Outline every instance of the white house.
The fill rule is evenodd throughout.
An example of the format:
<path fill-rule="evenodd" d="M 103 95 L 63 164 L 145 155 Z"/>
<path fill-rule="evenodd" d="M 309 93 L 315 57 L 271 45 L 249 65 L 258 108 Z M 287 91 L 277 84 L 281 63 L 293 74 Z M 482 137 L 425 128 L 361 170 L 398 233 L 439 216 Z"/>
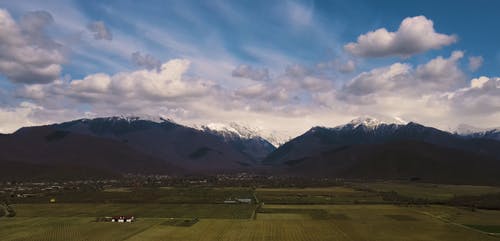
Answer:
<path fill-rule="evenodd" d="M 116 216 L 111 218 L 111 222 L 117 222 L 122 223 L 127 222 L 131 223 L 129 222 L 133 222 L 135 221 L 135 217 L 133 216 Z"/>

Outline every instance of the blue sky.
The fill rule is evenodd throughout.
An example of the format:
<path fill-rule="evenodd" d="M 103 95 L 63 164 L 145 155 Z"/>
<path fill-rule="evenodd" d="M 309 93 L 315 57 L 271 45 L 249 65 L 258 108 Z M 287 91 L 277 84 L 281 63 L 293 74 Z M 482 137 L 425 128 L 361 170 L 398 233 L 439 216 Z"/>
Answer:
<path fill-rule="evenodd" d="M 20 33 L 10 38 L 22 43 L 12 47 L 6 39 L 0 47 L 12 49 L 0 61 L 0 120 L 5 120 L 0 131 L 9 132 L 22 125 L 45 123 L 81 117 L 122 114 L 163 115 L 193 126 L 211 122 L 239 122 L 250 123 L 268 133 L 277 132 L 293 136 L 315 125 L 335 126 L 361 114 L 385 118 L 398 117 L 446 129 L 462 123 L 485 127 L 499 126 L 500 112 L 499 100 L 500 34 L 498 30 L 500 2 L 491 0 L 467 1 L 145 1 L 12 1 L 0 0 L 0 8 L 6 12 L 3 17 L 14 21 L 15 27 L 2 27 L 0 34 L 6 36 L 12 31 Z M 18 53 L 40 49 L 46 52 L 37 52 L 46 69 L 20 58 Z M 23 71 L 2 65 L 2 61 L 31 66 Z M 396 33 L 404 23 L 411 25 L 406 32 Z M 286 127 L 269 123 L 290 122 Z M 369 36 L 371 31 L 383 30 L 374 35 Z M 473 88 L 472 81 L 482 76 L 488 79 L 475 80 Z M 365 35 L 367 41 L 357 41 Z M 34 31 L 30 26 L 38 26 Z"/>

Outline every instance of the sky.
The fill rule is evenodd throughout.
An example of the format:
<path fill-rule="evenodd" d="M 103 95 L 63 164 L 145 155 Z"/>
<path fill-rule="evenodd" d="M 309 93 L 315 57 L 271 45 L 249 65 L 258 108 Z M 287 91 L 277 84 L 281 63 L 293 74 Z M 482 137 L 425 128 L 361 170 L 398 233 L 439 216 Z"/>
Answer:
<path fill-rule="evenodd" d="M 0 0 L 0 133 L 10 133 L 23 126 L 38 125 L 84 118 L 121 115 L 130 115 L 168 118 L 182 124 L 196 126 L 212 123 L 237 123 L 249 126 L 267 135 L 294 137 L 314 126 L 337 126 L 360 116 L 370 116 L 386 120 L 397 118 L 447 130 L 463 124 L 484 128 L 500 126 L 500 33 L 498 29 L 500 2 L 492 0 L 462 1 L 373 1 L 353 0 L 311 1 L 164 1 L 92 1 L 56 1 Z"/>

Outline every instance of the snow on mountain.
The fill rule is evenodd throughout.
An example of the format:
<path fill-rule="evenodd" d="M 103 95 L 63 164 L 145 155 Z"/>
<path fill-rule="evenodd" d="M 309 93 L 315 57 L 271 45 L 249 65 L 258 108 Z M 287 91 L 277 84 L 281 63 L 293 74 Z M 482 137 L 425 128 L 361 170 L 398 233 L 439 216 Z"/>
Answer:
<path fill-rule="evenodd" d="M 254 138 L 259 137 L 258 131 L 246 126 L 240 125 L 236 123 L 233 122 L 228 124 L 216 123 L 210 123 L 201 127 L 201 130 L 208 131 L 216 132 L 226 138 L 231 138 L 236 136 L 240 138 L 246 139 L 250 139 Z"/>
<path fill-rule="evenodd" d="M 119 121 L 123 120 L 129 122 L 129 123 L 132 122 L 141 120 L 154 122 L 159 123 L 167 121 L 170 122 L 174 123 L 174 121 L 168 118 L 162 117 L 164 116 L 142 115 L 118 115 L 120 116 L 106 117 L 103 119 L 114 120 L 119 120 Z"/>
<path fill-rule="evenodd" d="M 484 138 L 491 139 L 500 140 L 500 127 L 496 128 L 480 128 L 465 124 L 459 124 L 453 133 L 457 134 L 458 135 L 466 137 L 478 138 Z"/>
<path fill-rule="evenodd" d="M 242 138 L 243 139 L 262 139 L 272 144 L 273 146 L 278 147 L 286 142 L 292 138 L 275 132 L 265 133 L 263 130 L 246 125 L 234 122 L 226 124 L 220 123 L 210 123 L 205 125 L 199 126 L 193 126 L 193 128 L 204 131 L 209 131 L 222 136 L 226 139 Z"/>
<path fill-rule="evenodd" d="M 265 139 L 273 145 L 273 146 L 278 147 L 284 144 L 292 139 L 292 137 L 281 133 L 273 132 L 271 133 L 262 135 L 264 139 Z"/>
<path fill-rule="evenodd" d="M 120 122 L 124 121 L 125 122 L 132 123 L 136 121 L 148 121 L 156 123 L 168 122 L 175 123 L 172 119 L 161 116 L 145 115 L 116 115 L 118 116 L 114 116 L 98 117 L 98 116 L 90 118 L 85 118 L 77 120 L 76 121 L 82 122 L 86 122 L 91 121 L 97 119 L 108 122 Z"/>
<path fill-rule="evenodd" d="M 207 133 L 213 134 L 217 136 L 222 137 L 225 142 L 232 145 L 236 149 L 245 154 L 251 157 L 254 161 L 259 162 L 263 160 L 267 155 L 276 149 L 276 147 L 264 138 L 260 136 L 259 131 L 247 126 L 242 125 L 235 123 L 224 124 L 220 123 L 209 123 L 211 124 L 204 125 L 198 128 L 200 130 Z"/>
<path fill-rule="evenodd" d="M 468 135 L 476 133 L 484 132 L 488 130 L 487 129 L 479 128 L 469 125 L 465 124 L 461 124 L 459 125 L 458 125 L 454 132 L 455 134 L 462 135 Z"/>
<path fill-rule="evenodd" d="M 388 118 L 384 118 L 384 120 L 380 120 L 372 117 L 366 116 L 362 117 L 359 117 L 355 119 L 344 125 L 339 125 L 341 126 L 334 127 L 334 129 L 345 129 L 343 128 L 355 129 L 361 126 L 371 130 L 375 129 L 382 125 L 389 125 L 393 124 L 398 125 L 406 125 L 408 122 L 398 117 Z"/>
<path fill-rule="evenodd" d="M 219 123 L 211 123 L 204 125 L 184 125 L 201 131 L 207 131 L 220 136 L 227 140 L 244 139 L 248 140 L 253 139 L 261 139 L 267 141 L 276 147 L 292 138 L 288 137 L 285 138 L 275 133 L 265 134 L 262 130 L 250 127 L 250 126 L 232 122 L 227 124 Z M 97 119 L 101 120 L 108 123 L 124 123 L 122 122 L 133 123 L 139 121 L 148 121 L 158 123 L 169 122 L 175 124 L 179 124 L 171 119 L 160 115 L 156 116 L 150 115 L 116 115 L 118 116 L 104 117 L 97 117 L 80 119 L 75 122 L 85 123 Z"/>

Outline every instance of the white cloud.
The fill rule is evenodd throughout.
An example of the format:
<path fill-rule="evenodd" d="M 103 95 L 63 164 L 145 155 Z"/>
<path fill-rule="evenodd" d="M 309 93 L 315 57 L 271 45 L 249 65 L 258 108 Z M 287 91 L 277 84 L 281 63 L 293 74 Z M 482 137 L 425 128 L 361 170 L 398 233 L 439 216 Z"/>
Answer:
<path fill-rule="evenodd" d="M 470 87 L 473 88 L 482 88 L 486 82 L 487 83 L 490 79 L 488 77 L 482 76 L 481 77 L 473 79 L 471 81 Z"/>
<path fill-rule="evenodd" d="M 406 57 L 433 49 L 438 49 L 451 44 L 457 41 L 457 37 L 453 35 L 440 34 L 435 31 L 433 21 L 428 19 L 424 16 L 417 16 L 415 17 L 409 17 L 404 19 L 396 32 L 389 32 L 386 28 L 381 28 L 361 35 L 357 38 L 357 42 L 352 42 L 345 45 L 344 49 L 354 55 L 365 57 L 378 57 L 395 56 Z"/>
<path fill-rule="evenodd" d="M 461 51 L 453 51 L 450 57 L 446 59 L 441 56 L 439 56 L 425 64 L 418 66 L 416 70 L 416 76 L 421 83 L 427 85 L 429 90 L 448 90 L 465 86 L 465 75 L 462 70 L 458 67 L 457 63 L 465 54 Z"/>
<path fill-rule="evenodd" d="M 235 92 L 236 95 L 241 96 L 248 98 L 255 98 L 260 96 L 263 95 L 266 90 L 266 85 L 261 83 L 257 83 L 259 84 L 256 84 L 237 89 Z"/>
<path fill-rule="evenodd" d="M 346 83 L 343 88 L 344 92 L 357 96 L 361 96 L 379 92 L 384 91 L 390 91 L 399 88 L 405 87 L 412 82 L 411 69 L 412 67 L 408 64 L 396 63 L 387 67 L 377 68 L 370 71 L 362 73 Z"/>
<path fill-rule="evenodd" d="M 242 106 L 246 109 L 259 110 L 269 110 L 282 107 L 282 105 L 287 104 L 290 97 L 289 95 L 289 91 L 285 88 L 270 84 L 260 83 L 256 84 L 243 87 L 238 89 L 234 91 L 233 95 L 233 108 L 237 108 Z"/>
<path fill-rule="evenodd" d="M 114 38 L 113 37 L 111 30 L 101 21 L 96 21 L 92 22 L 87 25 L 87 29 L 92 33 L 93 33 L 94 39 L 99 40 L 106 40 L 110 41 Z"/>
<path fill-rule="evenodd" d="M 305 66 L 297 64 L 286 66 L 285 73 L 288 77 L 296 79 L 300 79 L 312 74 L 313 70 L 310 69 Z"/>
<path fill-rule="evenodd" d="M 50 84 L 44 84 L 25 86 L 18 91 L 18 95 L 25 98 L 34 99 L 51 99 L 56 96 L 68 97 L 83 103 L 108 103 L 113 105 L 119 102 L 133 106 L 133 103 L 144 102 L 167 101 L 182 102 L 184 99 L 202 97 L 211 94 L 212 91 L 216 91 L 216 87 L 212 82 L 194 78 L 189 78 L 184 76 L 190 65 L 190 61 L 181 59 L 175 59 L 162 64 L 160 70 L 148 70 L 144 69 L 130 72 L 120 72 L 113 75 L 102 73 L 91 74 L 82 79 L 74 80 L 67 82 L 60 80 L 54 82 Z"/>
<path fill-rule="evenodd" d="M 463 52 L 459 51 L 454 51 L 449 58 L 445 59 L 441 55 L 424 64 L 418 66 L 414 69 L 411 65 L 404 63 L 396 63 L 386 67 L 377 68 L 370 71 L 362 73 L 344 84 L 342 93 L 338 96 L 347 100 L 352 100 L 351 96 L 365 96 L 373 94 L 387 94 L 388 92 L 409 95 L 419 95 L 428 94 L 440 91 L 447 91 L 459 88 L 465 86 L 465 76 L 456 63 L 463 57 Z M 361 103 L 363 99 L 357 99 Z"/>
<path fill-rule="evenodd" d="M 500 77 L 487 77 L 483 76 L 471 80 L 469 87 L 446 93 L 442 96 L 442 100 L 448 102 L 454 112 L 458 114 L 488 120 L 490 116 L 500 115 Z M 494 124 L 498 126 L 498 123 Z"/>
<path fill-rule="evenodd" d="M 345 63 L 341 64 L 338 68 L 339 71 L 343 73 L 350 73 L 356 70 L 356 65 L 354 61 L 353 60 L 349 60 Z"/>
<path fill-rule="evenodd" d="M 331 61 L 321 62 L 316 64 L 315 69 L 314 71 L 318 72 L 329 71 L 333 70 L 345 74 L 351 73 L 355 71 L 357 67 L 357 65 L 355 61 L 350 59 L 347 60 L 335 59 Z"/>
<path fill-rule="evenodd" d="M 162 64 L 159 71 L 153 70 L 141 70 L 130 72 L 121 72 L 111 76 L 102 73 L 88 76 L 81 80 L 75 80 L 71 82 L 69 89 L 74 97 L 86 97 L 83 95 L 95 93 L 105 95 L 113 95 L 117 98 L 158 100 L 173 99 L 178 98 L 178 99 L 194 97 L 207 94 L 213 86 L 212 82 L 194 79 L 183 78 L 190 65 L 190 61 L 181 59 L 175 59 Z"/>
<path fill-rule="evenodd" d="M 45 35 L 45 28 L 53 22 L 52 16 L 47 12 L 41 11 L 30 12 L 24 15 L 20 24 L 16 23 L 7 10 L 0 9 L 0 72 L 4 75 L 11 81 L 17 83 L 47 83 L 56 79 L 59 75 L 61 71 L 61 65 L 64 61 L 64 58 L 61 46 Z"/>
<path fill-rule="evenodd" d="M 0 123 L 2 123 L 0 126 L 0 133 L 10 133 L 16 131 L 19 127 L 26 126 L 30 126 L 36 124 L 30 120 L 29 116 L 32 112 L 37 107 L 31 103 L 27 102 L 22 102 L 18 107 L 4 108 L 0 107 Z"/>
<path fill-rule="evenodd" d="M 140 67 L 144 67 L 147 69 L 158 69 L 161 65 L 161 61 L 148 54 L 143 54 L 137 51 L 137 52 L 132 53 L 132 59 L 135 64 Z"/>
<path fill-rule="evenodd" d="M 451 67 L 445 63 L 455 63 L 462 57 L 458 51 L 447 59 L 439 57 L 415 68 L 408 64 L 399 63 L 365 72 L 348 81 L 341 89 L 335 89 L 330 80 L 308 75 L 298 78 L 290 78 L 286 72 L 281 75 L 264 82 L 258 82 L 234 89 L 215 85 L 201 78 L 186 75 L 190 61 L 177 59 L 166 62 L 159 71 L 141 70 L 129 72 L 122 72 L 111 75 L 101 73 L 89 75 L 82 79 L 69 82 L 59 80 L 49 84 L 26 85 L 24 90 L 25 98 L 32 98 L 41 108 L 31 110 L 25 121 L 19 123 L 40 123 L 44 121 L 58 121 L 81 117 L 88 111 L 94 116 L 125 114 L 163 115 L 185 124 L 205 124 L 211 122 L 220 122 L 243 121 L 253 123 L 265 133 L 281 133 L 280 135 L 296 136 L 314 125 L 335 126 L 357 116 L 365 115 L 380 116 L 395 116 L 429 125 L 445 128 L 463 122 L 466 113 L 478 113 L 477 117 L 487 117 L 482 120 L 468 118 L 478 125 L 491 122 L 500 112 L 500 78 L 480 77 L 471 81 L 469 86 L 457 89 L 437 88 L 440 82 L 438 78 L 444 78 Z M 420 76 L 436 76 L 436 80 L 425 79 Z M 443 86 L 449 86 L 448 82 L 444 81 Z M 80 107 L 86 106 L 85 111 Z"/>
<path fill-rule="evenodd" d="M 495 78 L 483 77 L 475 79 L 466 87 L 465 75 L 457 63 L 463 58 L 463 52 L 456 52 L 450 57 L 438 57 L 424 64 L 412 66 L 403 62 L 369 70 L 353 77 L 357 68 L 363 69 L 373 65 L 335 48 L 332 60 L 314 65 L 309 58 L 301 53 L 290 54 L 289 50 L 259 42 L 247 43 L 239 48 L 257 62 L 260 66 L 235 66 L 243 62 L 225 46 L 224 36 L 217 32 L 202 41 L 185 35 L 181 26 L 156 25 L 133 16 L 122 20 L 124 24 L 142 32 L 144 40 L 139 42 L 134 34 L 114 27 L 111 41 L 94 41 L 95 33 L 90 35 L 86 27 L 91 20 L 73 4 L 13 2 L 25 6 L 12 13 L 17 13 L 33 8 L 50 10 L 57 22 L 55 29 L 60 41 L 68 34 L 83 33 L 78 43 L 71 46 L 75 58 L 71 61 L 72 66 L 87 64 L 80 72 L 88 75 L 72 81 L 58 79 L 59 73 L 51 75 L 55 81 L 39 81 L 26 85 L 13 85 L 17 90 L 12 94 L 22 99 L 11 98 L 1 103 L 10 107 L 0 107 L 0 126 L 19 126 L 80 118 L 88 113 L 92 116 L 139 114 L 168 116 L 181 123 L 205 124 L 209 122 L 227 122 L 244 120 L 270 132 L 276 131 L 295 136 L 315 125 L 335 126 L 361 115 L 375 115 L 397 116 L 410 120 L 441 127 L 454 121 L 461 122 L 472 113 L 477 113 L 474 124 L 481 125 L 498 122 L 498 87 L 492 88 Z M 354 55 L 370 57 L 393 56 L 409 57 L 413 54 L 443 47 L 457 41 L 456 36 L 437 33 L 431 21 L 422 16 L 405 19 L 397 31 L 381 29 L 362 35 L 364 39 L 350 44 Z M 315 21 L 314 9 L 295 2 L 288 2 L 276 11 L 284 15 L 284 23 L 291 24 L 295 31 L 305 31 L 316 39 L 315 43 L 331 46 L 336 37 L 335 26 L 322 26 L 320 21 Z M 61 47 L 41 30 L 52 22 L 46 13 L 39 12 L 24 16 L 15 24 L 25 45 L 39 47 L 46 53 L 61 53 L 61 60 L 53 61 L 59 68 L 63 60 Z M 199 16 L 185 11 L 181 14 L 201 28 L 210 26 Z M 248 15 L 238 15 L 239 8 L 234 8 L 238 22 L 255 23 Z M 147 52 L 163 59 L 173 56 L 183 58 L 162 64 Z M 29 107 L 12 104 L 29 98 L 36 105 Z M 127 70 L 132 57 L 133 62 L 142 70 Z M 2 30 L 0 45 L 8 37 Z M 115 11 L 110 16 L 121 17 L 123 13 Z M 7 52 L 0 51 L 0 62 Z M 169 72 L 163 68 L 166 63 Z"/>
<path fill-rule="evenodd" d="M 470 57 L 469 58 L 469 62 L 468 66 L 470 71 L 473 72 L 477 71 L 482 65 L 484 61 L 483 57 L 481 56 L 472 56 Z"/>
<path fill-rule="evenodd" d="M 85 77 L 84 79 L 80 80 L 75 80 L 70 83 L 70 88 L 77 93 L 105 93 L 110 90 L 109 89 L 112 81 L 110 76 L 106 74 L 100 73 L 96 74 L 93 74 Z"/>
<path fill-rule="evenodd" d="M 260 68 L 262 69 L 252 67 L 252 66 L 247 65 L 243 64 L 238 66 L 232 71 L 232 76 L 235 77 L 247 78 L 253 80 L 260 81 L 264 81 L 269 80 L 270 76 L 269 77 L 269 72 L 267 68 Z"/>

